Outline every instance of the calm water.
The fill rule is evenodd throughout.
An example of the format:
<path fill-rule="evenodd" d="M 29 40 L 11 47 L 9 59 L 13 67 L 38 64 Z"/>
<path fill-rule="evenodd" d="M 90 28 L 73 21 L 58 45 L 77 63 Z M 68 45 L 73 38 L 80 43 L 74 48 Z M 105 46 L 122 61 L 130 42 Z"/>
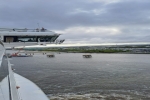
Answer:
<path fill-rule="evenodd" d="M 77 96 L 82 94 L 84 98 L 89 96 L 89 97 L 98 99 L 107 97 L 113 98 L 116 96 L 122 98 L 119 100 L 130 100 L 131 98 L 137 100 L 141 98 L 143 100 L 150 100 L 150 55 L 146 54 L 92 54 L 93 58 L 83 58 L 81 53 L 63 53 L 59 54 L 55 53 L 55 58 L 48 58 L 42 54 L 36 54 L 32 57 L 27 57 L 29 58 L 24 57 L 12 58 L 11 63 L 15 65 L 13 66 L 16 70 L 17 73 L 31 80 L 37 84 L 46 94 L 50 94 L 50 97 L 59 97 L 63 98 L 69 95 L 73 96 L 77 95 Z"/>

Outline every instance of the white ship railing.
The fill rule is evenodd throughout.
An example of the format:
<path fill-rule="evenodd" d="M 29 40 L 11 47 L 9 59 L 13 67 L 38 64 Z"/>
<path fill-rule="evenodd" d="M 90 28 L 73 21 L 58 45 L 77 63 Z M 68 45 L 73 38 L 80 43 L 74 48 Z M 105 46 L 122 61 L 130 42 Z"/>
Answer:
<path fill-rule="evenodd" d="M 17 86 L 16 83 L 14 76 L 14 73 L 11 67 L 11 65 L 7 56 L 8 55 L 5 55 L 6 59 L 4 60 L 7 60 L 8 68 L 8 78 L 9 92 L 10 96 L 9 94 L 10 98 L 10 100 L 21 100 L 21 96 L 20 98 L 19 93 L 16 86 Z M 5 48 L 2 42 L 1 41 L 0 39 L 0 47 L 1 45 L 0 52 L 1 50 L 0 55 L 0 65 L 1 67 L 2 60 L 4 56 L 5 52 Z"/>
<path fill-rule="evenodd" d="M 8 64 L 9 78 L 10 87 L 11 97 L 12 100 L 21 100 L 21 98 L 18 91 L 15 79 L 13 70 L 12 69 L 11 65 L 7 57 Z"/>

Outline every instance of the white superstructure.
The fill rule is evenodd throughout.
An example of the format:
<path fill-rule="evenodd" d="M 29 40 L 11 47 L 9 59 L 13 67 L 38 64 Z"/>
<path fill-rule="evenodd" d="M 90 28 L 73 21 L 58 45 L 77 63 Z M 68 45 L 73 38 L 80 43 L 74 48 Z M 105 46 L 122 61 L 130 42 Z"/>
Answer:
<path fill-rule="evenodd" d="M 22 46 L 37 45 L 52 44 L 54 44 L 59 43 L 59 44 L 64 42 L 64 40 L 59 40 L 58 42 L 57 38 L 62 34 L 58 34 L 52 31 L 48 31 L 48 30 L 43 28 L 41 29 L 15 29 L 16 28 L 12 29 L 0 28 L 0 37 L 3 42 L 4 43 L 6 47 Z"/>

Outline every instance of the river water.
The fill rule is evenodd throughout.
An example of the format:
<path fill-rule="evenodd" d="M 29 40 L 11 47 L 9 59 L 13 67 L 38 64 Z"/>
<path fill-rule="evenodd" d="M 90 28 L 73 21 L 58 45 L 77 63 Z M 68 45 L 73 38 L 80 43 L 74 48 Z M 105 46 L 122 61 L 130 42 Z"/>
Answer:
<path fill-rule="evenodd" d="M 15 72 L 29 79 L 35 83 L 53 100 L 67 100 L 66 97 L 69 100 L 150 100 L 150 54 L 91 54 L 92 58 L 82 58 L 83 53 L 60 53 L 62 54 L 55 53 L 55 58 L 48 58 L 41 53 L 37 53 L 32 57 L 13 57 L 10 63 L 14 64 Z"/>

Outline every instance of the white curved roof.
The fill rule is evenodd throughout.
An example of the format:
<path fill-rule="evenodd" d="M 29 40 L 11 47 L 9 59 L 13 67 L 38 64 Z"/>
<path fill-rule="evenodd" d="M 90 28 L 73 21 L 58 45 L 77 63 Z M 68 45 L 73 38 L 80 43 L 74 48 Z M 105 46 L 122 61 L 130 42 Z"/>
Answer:
<path fill-rule="evenodd" d="M 52 36 L 56 35 L 56 36 L 61 34 L 57 34 L 54 32 L 0 32 L 0 35 L 7 36 Z"/>
<path fill-rule="evenodd" d="M 52 31 L 49 31 L 49 30 L 42 28 L 43 29 L 36 28 L 38 29 L 30 29 L 24 28 L 26 29 L 21 29 L 13 28 L 15 29 L 7 28 L 0 28 L 0 35 L 7 36 L 52 36 L 57 35 L 55 36 L 61 35 L 56 33 Z"/>

